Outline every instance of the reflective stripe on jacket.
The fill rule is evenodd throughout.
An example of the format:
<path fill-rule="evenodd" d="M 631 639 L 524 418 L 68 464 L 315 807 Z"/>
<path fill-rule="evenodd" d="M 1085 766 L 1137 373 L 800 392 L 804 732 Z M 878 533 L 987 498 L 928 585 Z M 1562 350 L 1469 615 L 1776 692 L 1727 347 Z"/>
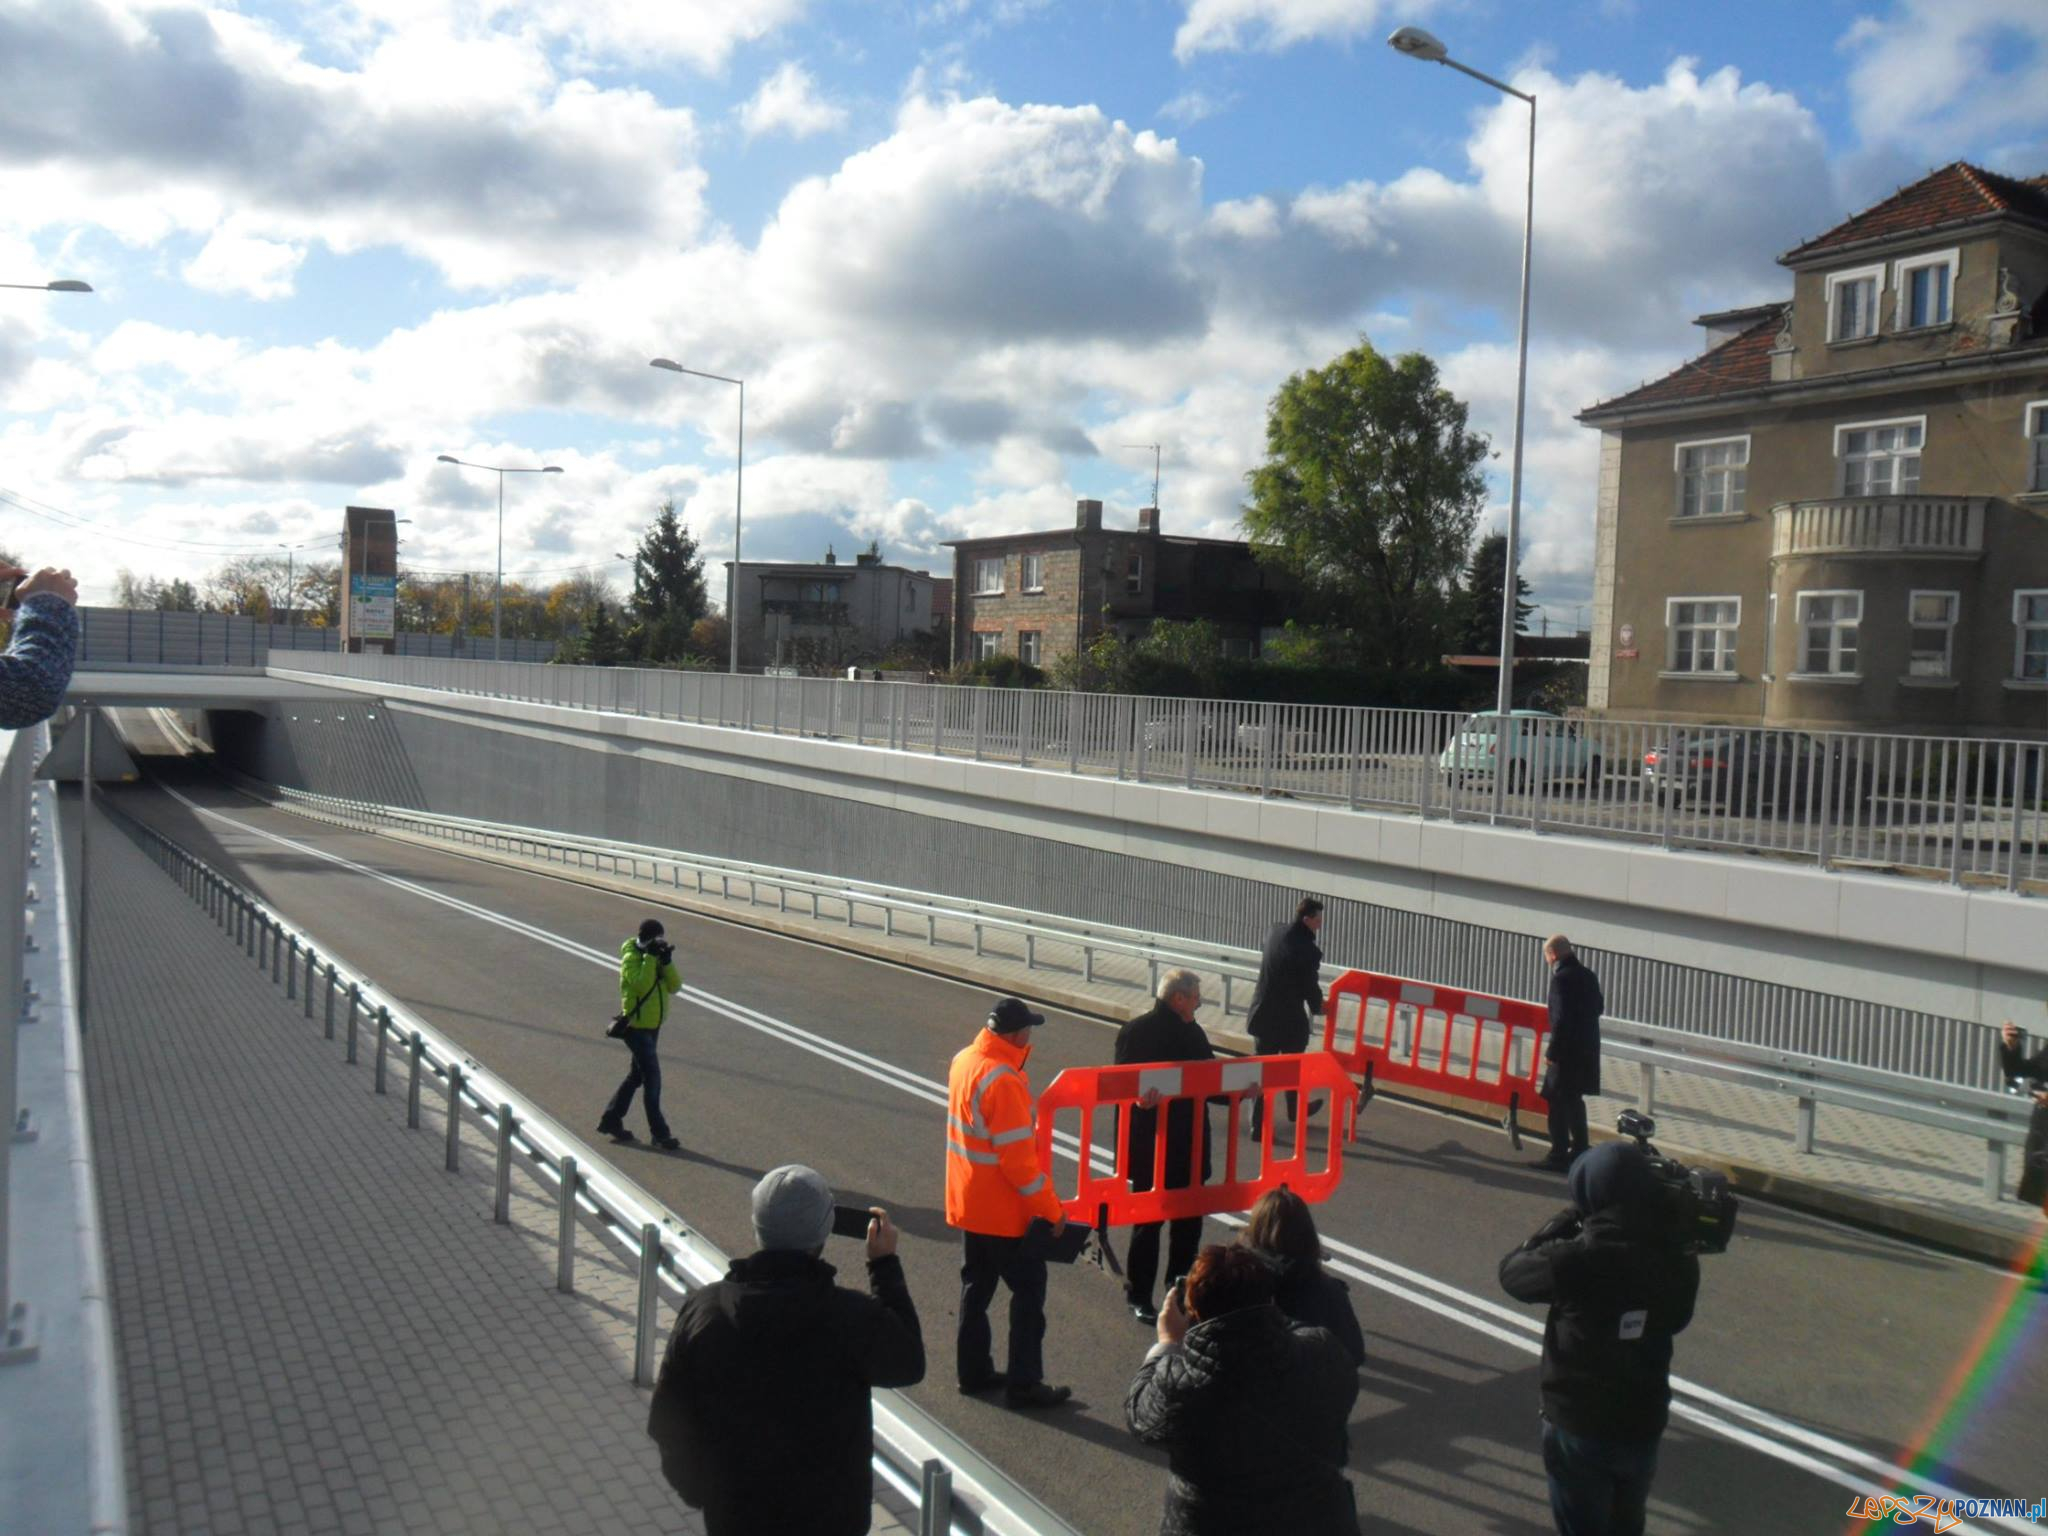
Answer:
<path fill-rule="evenodd" d="M 665 1022 L 668 996 L 680 990 L 682 979 L 673 961 L 658 965 L 653 956 L 642 950 L 636 940 L 628 939 L 622 945 L 620 975 L 621 1012 L 629 1015 L 630 1027 L 650 1030 L 657 1029 Z"/>
<path fill-rule="evenodd" d="M 1030 1049 L 984 1027 L 973 1043 L 956 1055 L 949 1070 L 945 1211 L 950 1226 L 989 1236 L 1021 1237 L 1033 1217 L 1059 1221 L 1062 1209 L 1047 1172 L 1039 1166 L 1034 1140 L 1034 1099 L 1023 1068 Z"/>

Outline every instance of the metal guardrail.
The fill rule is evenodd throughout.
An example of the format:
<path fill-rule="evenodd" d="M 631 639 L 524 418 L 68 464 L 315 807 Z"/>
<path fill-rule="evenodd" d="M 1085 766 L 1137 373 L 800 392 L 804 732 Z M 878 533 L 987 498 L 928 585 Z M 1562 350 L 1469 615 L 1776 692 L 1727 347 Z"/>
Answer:
<path fill-rule="evenodd" d="M 977 956 L 986 930 L 1024 934 L 1027 968 L 1036 964 L 1037 942 L 1048 940 L 1080 950 L 1084 979 L 1093 983 L 1098 952 L 1145 960 L 1154 988 L 1163 969 L 1184 966 L 1224 978 L 1225 1014 L 1232 1012 L 1232 980 L 1256 980 L 1259 952 L 1082 923 L 1058 916 L 668 850 L 346 800 L 244 779 L 252 793 L 349 826 L 399 830 L 636 879 L 682 891 L 684 871 L 698 895 L 715 879 L 718 897 L 730 902 L 734 883 L 745 882 L 750 905 L 762 886 L 777 893 L 777 910 L 788 911 L 790 895 L 802 896 L 810 916 L 842 915 L 850 925 L 858 908 L 881 909 L 886 932 L 894 934 L 893 913 L 922 918 L 928 945 L 940 920 L 973 927 Z M 1660 1070 L 1705 1076 L 1795 1100 L 1795 1150 L 1813 1154 L 1821 1104 L 1857 1110 L 1985 1141 L 1984 1192 L 1996 1198 L 2005 1188 L 2005 1147 L 2024 1143 L 2031 1106 L 2026 1098 L 1880 1070 L 1799 1052 L 1732 1042 L 1610 1017 L 1602 1021 L 1603 1054 L 1638 1066 L 1645 1109 L 1653 1107 Z M 822 901 L 843 907 L 843 914 L 826 914 Z"/>
<path fill-rule="evenodd" d="M 404 1092 L 409 1129 L 419 1129 L 424 1098 L 431 1090 L 445 1113 L 447 1170 L 459 1171 L 465 1120 L 484 1130 L 495 1148 L 493 1219 L 509 1223 L 512 1174 L 520 1171 L 551 1196 L 557 1212 L 556 1285 L 565 1294 L 575 1290 L 576 1235 L 584 1230 L 633 1266 L 639 1276 L 633 1353 L 635 1385 L 651 1384 L 656 1374 L 660 1305 L 724 1277 L 730 1261 L 714 1244 L 608 1169 L 599 1157 L 475 1060 L 363 978 L 348 975 L 273 909 L 167 836 L 103 802 L 126 832 L 272 981 L 333 1039 L 341 1037 L 346 1064 L 356 1066 L 366 1048 L 371 1057 L 374 1093 Z M 1078 1536 L 1077 1532 L 898 1391 L 875 1389 L 875 1471 L 918 1511 L 920 1536 Z"/>
<path fill-rule="evenodd" d="M 1795 730 L 1752 726 L 1513 717 L 1496 737 L 1493 718 L 1440 711 L 1259 703 L 902 683 L 314 653 L 278 653 L 273 669 L 863 745 L 1172 787 L 1291 798 L 1688 848 L 1778 855 L 1822 864 L 1908 871 L 2008 890 L 2048 880 L 2048 741 Z"/>

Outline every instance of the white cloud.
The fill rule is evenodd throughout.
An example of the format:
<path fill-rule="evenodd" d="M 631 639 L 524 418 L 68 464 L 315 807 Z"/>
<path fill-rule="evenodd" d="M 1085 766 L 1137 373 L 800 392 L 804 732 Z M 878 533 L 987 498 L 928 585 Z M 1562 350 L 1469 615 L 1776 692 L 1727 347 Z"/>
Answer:
<path fill-rule="evenodd" d="M 276 300 L 292 294 L 295 275 L 307 252 L 303 245 L 266 239 L 230 222 L 215 229 L 202 250 L 183 269 L 183 277 L 196 287 L 222 293 L 239 293 L 258 300 Z"/>
<path fill-rule="evenodd" d="M 1275 52 L 1315 38 L 1346 39 L 1372 32 L 1381 22 L 1387 8 L 1378 0 L 1184 0 L 1186 14 L 1174 37 L 1175 56 L 1184 62 L 1200 52 L 1255 48 Z M 1411 14 L 1427 7 L 1410 3 L 1402 8 Z"/>
<path fill-rule="evenodd" d="M 565 44 L 580 58 L 602 64 L 653 58 L 680 61 L 707 73 L 721 71 L 737 48 L 767 38 L 804 15 L 807 0 L 673 0 L 663 4 L 642 0 L 340 0 L 325 12 L 326 29 L 336 40 L 366 46 L 389 34 L 423 28 L 475 38 L 497 33 L 532 36 Z"/>
<path fill-rule="evenodd" d="M 1190 89 L 1180 93 L 1162 105 L 1156 115 L 1163 120 L 1188 127 L 1218 115 L 1229 108 L 1235 101 L 1234 92 L 1218 96 L 1200 89 Z"/>
<path fill-rule="evenodd" d="M 1842 38 L 1842 47 L 1854 59 L 1847 82 L 1856 126 L 1866 143 L 1908 144 L 1922 166 L 1977 144 L 2006 142 L 2006 153 L 1986 158 L 2013 160 L 2010 169 L 2034 175 L 2048 146 L 2048 7 L 2035 0 L 1903 0 L 1888 18 L 1860 17 Z"/>
<path fill-rule="evenodd" d="M 739 121 L 748 139 L 779 132 L 797 140 L 843 128 L 848 117 L 844 108 L 819 96 L 815 81 L 808 71 L 793 61 L 786 61 L 763 81 L 752 97 L 739 108 Z"/>

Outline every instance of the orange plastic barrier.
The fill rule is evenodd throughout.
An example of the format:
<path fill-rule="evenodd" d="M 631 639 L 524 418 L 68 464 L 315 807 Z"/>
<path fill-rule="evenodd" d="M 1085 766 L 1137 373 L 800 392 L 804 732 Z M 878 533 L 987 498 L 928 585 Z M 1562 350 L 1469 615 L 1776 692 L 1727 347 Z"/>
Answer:
<path fill-rule="evenodd" d="M 1037 1147 L 1041 1167 L 1050 1171 L 1070 1218 L 1100 1227 L 1247 1210 L 1267 1191 L 1285 1184 L 1310 1203 L 1328 1198 L 1342 1179 L 1342 1145 L 1351 1138 L 1352 1084 L 1342 1064 L 1321 1052 L 1194 1062 L 1067 1069 L 1055 1078 L 1038 1100 Z M 1227 1130 L 1209 1142 L 1220 1177 L 1202 1183 L 1199 1138 L 1192 1141 L 1188 1187 L 1166 1190 L 1168 1107 L 1177 1100 L 1202 1102 L 1219 1095 L 1234 1095 L 1227 1107 Z M 1159 1092 L 1152 1163 L 1155 1188 L 1137 1192 L 1128 1188 L 1131 1119 L 1127 1113 L 1149 1090 Z M 1330 1129 L 1320 1166 L 1311 1166 L 1308 1128 L 1312 1117 L 1304 1112 L 1291 1131 L 1292 1148 L 1275 1147 L 1282 1097 L 1290 1090 L 1302 1094 L 1301 1108 L 1319 1098 L 1326 1101 Z M 1052 1159 L 1057 1113 L 1079 1111 L 1078 1173 L 1072 1194 L 1065 1193 L 1065 1167 Z M 1241 1117 L 1254 1096 L 1265 1100 L 1255 1174 L 1242 1171 Z M 1096 1141 L 1098 1110 L 1116 1109 L 1113 1147 Z"/>
<path fill-rule="evenodd" d="M 1326 993 L 1324 1049 L 1364 1082 L 1360 1099 L 1368 1098 L 1375 1083 L 1415 1086 L 1500 1109 L 1519 1143 L 1518 1112 L 1547 1114 L 1548 1106 L 1540 1092 L 1544 1047 L 1549 1029 L 1548 1010 L 1542 1005 L 1363 971 L 1347 971 Z"/>

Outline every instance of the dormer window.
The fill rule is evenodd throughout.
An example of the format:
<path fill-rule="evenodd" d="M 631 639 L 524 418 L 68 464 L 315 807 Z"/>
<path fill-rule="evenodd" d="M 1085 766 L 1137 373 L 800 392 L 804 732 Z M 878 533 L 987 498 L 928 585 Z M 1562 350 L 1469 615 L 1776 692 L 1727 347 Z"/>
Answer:
<path fill-rule="evenodd" d="M 1952 295 L 1959 254 L 1955 249 L 1903 258 L 1893 264 L 1893 286 L 1897 296 L 1897 329 L 1914 329 L 1948 324 L 1952 318 Z"/>
<path fill-rule="evenodd" d="M 1878 266 L 1831 274 L 1826 278 L 1826 294 L 1829 319 L 1829 341 L 1836 342 L 1856 340 L 1876 335 L 1879 290 L 1884 274 L 1884 267 Z"/>

